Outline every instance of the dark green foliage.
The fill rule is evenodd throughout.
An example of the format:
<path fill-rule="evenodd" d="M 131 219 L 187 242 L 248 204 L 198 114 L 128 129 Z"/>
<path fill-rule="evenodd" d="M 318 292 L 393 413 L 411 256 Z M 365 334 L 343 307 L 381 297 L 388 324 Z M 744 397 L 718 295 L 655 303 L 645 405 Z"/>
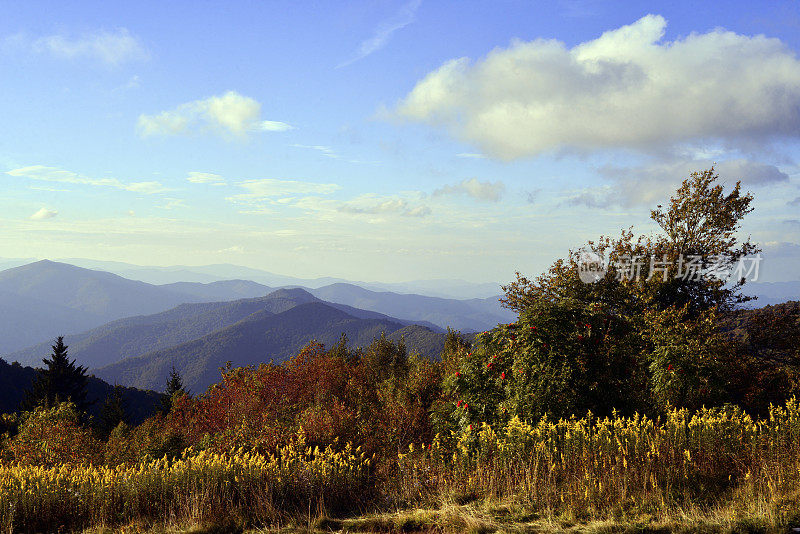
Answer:
<path fill-rule="evenodd" d="M 15 362 L 11 365 L 0 358 L 0 414 L 17 412 L 24 398 L 26 390 L 30 388 L 37 375 L 37 370 L 30 367 L 24 367 Z M 138 424 L 154 413 L 160 402 L 161 394 L 151 391 L 139 390 L 134 388 L 117 386 L 122 394 L 128 418 L 132 424 Z M 92 403 L 88 412 L 95 418 L 99 418 L 104 401 L 112 392 L 115 387 L 90 375 L 88 379 L 87 392 L 87 400 Z"/>
<path fill-rule="evenodd" d="M 127 418 L 126 413 L 122 387 L 118 385 L 114 385 L 112 391 L 106 398 L 103 404 L 98 421 L 98 430 L 102 436 L 107 437 L 111 432 L 115 428 L 121 423 L 125 423 Z"/>
<path fill-rule="evenodd" d="M 171 411 L 175 397 L 186 394 L 180 374 L 173 365 L 166 383 L 166 386 L 163 398 L 162 397 L 161 411 L 167 414 Z"/>
<path fill-rule="evenodd" d="M 59 336 L 56 340 L 56 344 L 52 346 L 52 354 L 50 358 L 42 360 L 46 367 L 38 372 L 38 374 L 23 400 L 21 406 L 23 410 L 31 410 L 40 405 L 53 406 L 60 402 L 73 402 L 81 412 L 85 412 L 90 403 L 86 401 L 87 393 L 87 376 L 85 367 L 76 365 L 75 360 L 70 360 L 68 356 L 68 348 L 63 342 L 63 336 Z"/>

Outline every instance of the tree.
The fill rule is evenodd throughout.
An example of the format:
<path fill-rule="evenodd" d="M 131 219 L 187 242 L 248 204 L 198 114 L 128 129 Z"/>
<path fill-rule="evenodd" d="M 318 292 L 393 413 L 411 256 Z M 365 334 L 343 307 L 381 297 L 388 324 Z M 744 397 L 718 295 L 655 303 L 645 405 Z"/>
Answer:
<path fill-rule="evenodd" d="M 721 316 L 750 299 L 740 293 L 746 281 L 737 268 L 746 257 L 759 253 L 757 245 L 737 239 L 742 220 L 751 210 L 752 194 L 743 194 L 739 182 L 727 194 L 713 168 L 689 175 L 664 208 L 660 204 L 650 215 L 662 230 L 655 235 L 635 237 L 632 229 L 623 230 L 619 238 L 604 237 L 588 244 L 587 250 L 608 260 L 608 271 L 594 283 L 584 283 L 579 274 L 581 252 L 571 251 L 567 258 L 556 261 L 549 271 L 531 280 L 517 272 L 517 280 L 504 287 L 503 305 L 521 313 L 519 321 L 480 339 L 482 345 L 461 368 L 461 378 L 455 384 L 457 392 L 472 398 L 469 410 L 488 410 L 496 419 L 495 406 L 527 418 L 547 412 L 553 415 L 586 412 L 603 413 L 614 407 L 623 411 L 643 406 L 644 399 L 657 409 L 668 405 L 694 407 L 726 399 L 726 372 L 721 363 L 730 355 L 730 344 L 720 332 Z M 526 328 L 534 325 L 542 335 L 534 337 Z M 687 276 L 688 260 L 698 269 Z M 585 324 L 584 332 L 573 326 Z M 497 372 L 506 376 L 498 382 Z"/>
<path fill-rule="evenodd" d="M 75 360 L 68 359 L 68 348 L 63 341 L 63 336 L 59 336 L 56 340 L 56 344 L 52 346 L 52 353 L 50 359 L 43 359 L 46 368 L 39 370 L 30 389 L 26 393 L 21 406 L 23 410 L 32 410 L 39 405 L 43 405 L 47 407 L 54 406 L 60 402 L 72 402 L 80 412 L 84 413 L 92 403 L 86 401 L 88 379 L 85 367 L 76 365 Z"/>
<path fill-rule="evenodd" d="M 180 374 L 173 365 L 166 383 L 166 387 L 164 395 L 162 398 L 162 406 L 161 408 L 164 413 L 168 413 L 172 410 L 173 401 L 176 395 L 179 396 L 183 395 L 187 393 L 182 383 L 182 378 Z"/>
<path fill-rule="evenodd" d="M 661 309 L 673 306 L 686 306 L 689 314 L 695 316 L 705 310 L 716 308 L 721 311 L 729 311 L 737 305 L 753 299 L 741 294 L 741 289 L 746 282 L 743 272 L 736 273 L 737 266 L 747 257 L 759 253 L 760 249 L 748 239 L 740 243 L 737 235 L 743 218 L 752 211 L 753 194 L 743 194 L 738 181 L 730 193 L 725 194 L 723 186 L 717 183 L 719 176 L 712 167 L 706 171 L 692 173 L 671 198 L 668 207 L 657 206 L 651 213 L 651 217 L 664 232 L 653 244 L 653 254 L 659 258 L 665 257 L 672 266 L 666 283 L 658 284 L 652 295 Z M 681 268 L 681 257 L 684 265 L 689 257 L 707 268 L 711 266 L 723 276 L 679 277 L 677 270 Z M 729 286 L 726 275 L 738 276 Z"/>

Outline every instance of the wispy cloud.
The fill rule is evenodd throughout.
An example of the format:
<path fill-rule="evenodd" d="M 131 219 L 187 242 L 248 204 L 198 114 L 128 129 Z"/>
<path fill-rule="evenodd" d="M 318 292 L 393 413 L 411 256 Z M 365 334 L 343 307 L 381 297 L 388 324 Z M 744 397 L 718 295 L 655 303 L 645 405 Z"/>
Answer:
<path fill-rule="evenodd" d="M 247 206 L 247 210 L 242 213 L 255 214 L 273 213 L 267 204 L 277 205 L 290 203 L 299 195 L 328 195 L 338 190 L 342 187 L 333 183 L 319 183 L 294 180 L 266 179 L 253 179 L 235 184 L 248 192 L 233 195 L 226 198 L 228 202 Z"/>
<path fill-rule="evenodd" d="M 193 172 L 188 173 L 186 180 L 191 183 L 200 184 L 206 184 L 216 186 L 223 186 L 227 184 L 221 176 L 217 174 L 205 172 Z"/>
<path fill-rule="evenodd" d="M 132 192 L 147 194 L 154 194 L 169 190 L 159 182 L 154 181 L 134 182 L 125 183 L 115 178 L 102 178 L 98 179 L 86 177 L 74 172 L 53 167 L 36 165 L 5 171 L 7 175 L 40 181 L 64 183 L 102 187 L 109 187 Z"/>
<path fill-rule="evenodd" d="M 53 218 L 57 216 L 58 211 L 49 209 L 43 207 L 29 217 L 32 220 L 39 221 Z"/>
<path fill-rule="evenodd" d="M 182 104 L 173 109 L 151 115 L 143 114 L 139 116 L 137 124 L 140 133 L 143 137 L 175 135 L 187 135 L 209 131 L 231 135 L 241 138 L 246 137 L 248 133 L 263 131 L 275 132 L 293 129 L 291 125 L 278 121 L 261 120 L 261 104 L 253 98 L 244 96 L 234 91 L 229 91 L 224 94 Z"/>
<path fill-rule="evenodd" d="M 319 152 L 326 157 L 337 159 L 340 157 L 333 149 L 332 147 L 323 145 L 311 145 L 297 144 L 293 144 L 289 146 L 300 148 L 314 150 Z"/>
<path fill-rule="evenodd" d="M 66 59 L 87 58 L 98 60 L 109 65 L 117 65 L 130 61 L 148 59 L 148 53 L 138 38 L 123 27 L 114 31 L 100 31 L 78 35 L 57 34 L 43 37 L 36 39 L 30 44 L 33 50 L 40 53 L 47 53 L 55 57 Z"/>
<path fill-rule="evenodd" d="M 607 208 L 613 206 L 626 207 L 653 205 L 661 199 L 666 198 L 679 186 L 680 182 L 693 172 L 709 168 L 713 165 L 723 181 L 730 183 L 741 181 L 747 187 L 763 187 L 788 182 L 789 176 L 774 165 L 743 159 L 734 159 L 722 161 L 716 164 L 710 160 L 677 159 L 657 162 L 639 166 L 623 167 L 607 165 L 597 170 L 609 183 L 579 190 L 568 191 L 565 200 L 568 205 L 576 206 L 580 205 L 592 208 Z"/>
<path fill-rule="evenodd" d="M 459 158 L 474 159 L 484 159 L 487 157 L 486 156 L 480 153 L 459 153 L 455 156 Z"/>
<path fill-rule="evenodd" d="M 415 218 L 426 217 L 432 213 L 431 208 L 420 202 L 419 198 L 411 199 L 399 196 L 384 196 L 370 193 L 366 193 L 346 201 L 322 198 L 314 196 L 299 198 L 293 205 L 297 208 L 323 216 L 329 219 L 337 219 L 343 214 L 357 217 L 370 216 L 370 222 L 383 222 L 387 216 L 411 217 Z"/>
<path fill-rule="evenodd" d="M 165 204 L 158 206 L 162 209 L 171 210 L 177 208 L 181 208 L 188 207 L 184 199 L 174 198 L 167 198 Z"/>
<path fill-rule="evenodd" d="M 341 68 L 360 60 L 384 47 L 395 32 L 409 25 L 414 21 L 416 12 L 422 3 L 422 0 L 411 0 L 402 6 L 400 10 L 389 20 L 385 21 L 378 26 L 371 37 L 361 42 L 354 56 L 348 60 L 338 65 L 337 68 Z"/>
<path fill-rule="evenodd" d="M 480 181 L 476 178 L 462 180 L 460 183 L 446 185 L 434 191 L 433 196 L 453 196 L 464 195 L 479 201 L 490 202 L 495 202 L 499 201 L 505 189 L 505 185 L 500 181 L 493 182 L 485 181 Z"/>

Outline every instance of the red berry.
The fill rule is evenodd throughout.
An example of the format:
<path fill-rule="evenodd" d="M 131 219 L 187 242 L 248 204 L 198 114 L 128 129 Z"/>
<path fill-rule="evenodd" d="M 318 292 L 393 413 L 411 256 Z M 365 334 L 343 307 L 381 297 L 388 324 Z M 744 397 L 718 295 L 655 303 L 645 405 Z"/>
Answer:
<path fill-rule="evenodd" d="M 670 363 L 667 368 L 668 372 L 670 370 L 672 370 L 672 366 Z"/>
<path fill-rule="evenodd" d="M 505 377 L 505 372 L 502 372 L 501 375 L 501 379 L 503 379 L 504 381 Z"/>

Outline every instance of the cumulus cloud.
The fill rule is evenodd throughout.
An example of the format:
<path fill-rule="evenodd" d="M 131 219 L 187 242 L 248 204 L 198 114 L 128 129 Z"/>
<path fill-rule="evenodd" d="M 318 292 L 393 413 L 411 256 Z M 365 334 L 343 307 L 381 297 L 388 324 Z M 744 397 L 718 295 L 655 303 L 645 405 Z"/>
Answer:
<path fill-rule="evenodd" d="M 589 151 L 611 148 L 655 149 L 704 140 L 720 140 L 730 145 L 769 142 L 780 137 L 797 137 L 800 125 L 800 61 L 780 40 L 761 36 L 747 36 L 719 29 L 670 41 L 663 40 L 666 22 L 661 16 L 648 15 L 630 25 L 608 31 L 597 38 L 570 48 L 555 40 L 514 41 L 507 49 L 496 49 L 477 62 L 464 57 L 448 61 L 421 80 L 396 108 L 397 116 L 449 129 L 456 137 L 479 146 L 484 153 L 505 160 L 565 149 Z"/>
<path fill-rule="evenodd" d="M 47 166 L 35 165 L 6 171 L 7 175 L 40 181 L 66 183 L 91 186 L 108 187 L 145 194 L 159 193 L 168 190 L 160 183 L 155 181 L 135 182 L 125 183 L 115 178 L 104 178 L 98 179 L 86 177 L 74 172 Z"/>
<path fill-rule="evenodd" d="M 100 31 L 76 36 L 72 36 L 60 34 L 47 36 L 36 39 L 32 44 L 34 51 L 48 53 L 58 58 L 72 59 L 84 57 L 98 60 L 110 65 L 116 65 L 130 61 L 147 59 L 148 55 L 146 50 L 137 37 L 133 36 L 126 28 L 121 28 L 114 31 Z"/>
<path fill-rule="evenodd" d="M 189 172 L 187 177 L 187 181 L 197 184 L 207 184 L 217 186 L 222 186 L 227 185 L 225 181 L 220 175 L 212 173 L 202 172 Z"/>
<path fill-rule="evenodd" d="M 39 210 L 30 216 L 30 219 L 37 221 L 49 219 L 56 217 L 59 211 L 49 209 L 44 207 Z"/>
<path fill-rule="evenodd" d="M 377 27 L 372 36 L 361 43 L 353 57 L 337 66 L 339 68 L 349 65 L 379 50 L 385 46 L 395 32 L 411 24 L 414 20 L 416 12 L 421 4 L 423 0 L 412 0 L 402 6 L 401 8 L 392 19 L 386 21 Z"/>
<path fill-rule="evenodd" d="M 462 195 L 467 196 L 479 201 L 491 202 L 495 202 L 499 201 L 505 189 L 505 185 L 500 181 L 493 182 L 485 181 L 480 181 L 476 178 L 462 180 L 458 184 L 446 185 L 434 191 L 433 196 L 439 196 L 448 195 L 455 196 Z"/>
<path fill-rule="evenodd" d="M 717 163 L 707 160 L 677 160 L 632 167 L 604 166 L 598 169 L 599 174 L 610 183 L 581 190 L 568 192 L 565 200 L 568 205 L 581 205 L 594 208 L 603 208 L 613 206 L 630 207 L 640 205 L 654 205 L 670 197 L 674 192 L 677 186 L 693 172 L 709 169 L 713 164 L 722 181 L 730 185 L 740 180 L 744 187 L 759 187 L 787 181 L 790 177 L 775 166 L 745 159 L 733 159 Z"/>
<path fill-rule="evenodd" d="M 234 91 L 229 91 L 224 94 L 183 104 L 173 109 L 152 115 L 143 114 L 139 116 L 137 125 L 140 133 L 144 137 L 160 135 L 186 135 L 194 133 L 210 131 L 243 137 L 252 132 L 263 131 L 285 131 L 293 128 L 289 124 L 277 121 L 261 120 L 261 104 L 253 98 L 244 96 Z"/>

